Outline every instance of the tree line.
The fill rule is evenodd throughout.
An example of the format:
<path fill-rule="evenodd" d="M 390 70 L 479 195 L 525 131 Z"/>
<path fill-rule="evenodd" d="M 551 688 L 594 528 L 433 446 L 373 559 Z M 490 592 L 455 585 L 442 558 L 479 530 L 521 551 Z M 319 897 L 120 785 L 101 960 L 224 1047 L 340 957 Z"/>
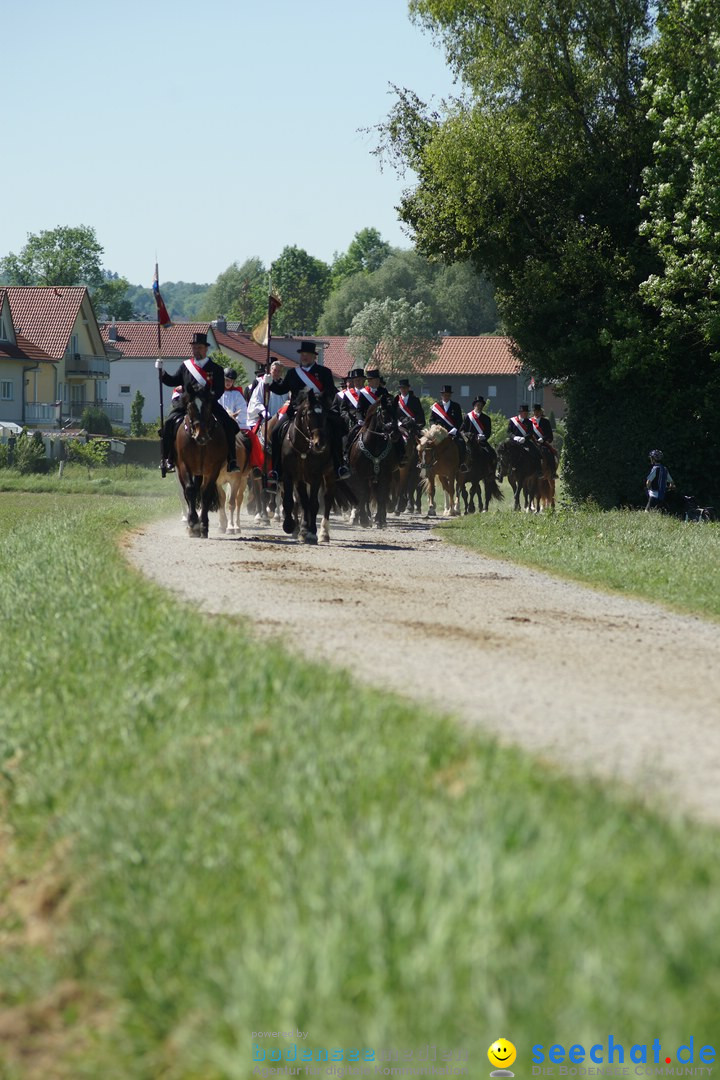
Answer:
<path fill-rule="evenodd" d="M 410 0 L 411 15 L 443 49 L 461 92 L 436 110 L 408 89 L 396 88 L 395 106 L 378 130 L 377 154 L 418 177 L 399 208 L 420 254 L 451 263 L 466 258 L 492 282 L 502 324 L 517 343 L 522 361 L 535 375 L 560 384 L 569 407 L 564 475 L 572 495 L 608 506 L 636 502 L 649 447 L 661 446 L 676 478 L 695 495 L 720 494 L 720 452 L 714 424 L 720 386 L 720 37 L 720 0 L 493 0 Z"/>
<path fill-rule="evenodd" d="M 269 283 L 283 302 L 272 323 L 275 333 L 342 335 L 349 333 L 354 319 L 367 305 L 374 305 L 376 322 L 379 309 L 412 326 L 417 335 L 494 333 L 499 327 L 491 284 L 468 263 L 447 267 L 410 250 L 393 249 L 373 227 L 358 231 L 345 252 L 336 254 L 330 265 L 296 246 L 287 246 L 269 267 L 258 256 L 230 264 L 212 284 L 162 281 L 162 295 L 172 318 L 185 321 L 209 321 L 221 315 L 250 329 L 266 315 Z M 32 235 L 19 253 L 11 253 L 0 260 L 0 274 L 6 283 L 21 285 L 88 285 L 100 320 L 144 318 L 154 319 L 156 314 L 152 288 L 133 284 L 101 265 L 103 250 L 92 228 L 64 226 Z"/>

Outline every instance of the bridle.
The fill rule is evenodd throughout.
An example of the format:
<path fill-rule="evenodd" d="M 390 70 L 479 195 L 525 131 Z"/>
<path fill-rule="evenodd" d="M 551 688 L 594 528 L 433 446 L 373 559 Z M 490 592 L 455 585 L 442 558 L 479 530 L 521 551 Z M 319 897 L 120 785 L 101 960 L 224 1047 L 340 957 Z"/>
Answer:
<path fill-rule="evenodd" d="M 218 423 L 217 419 L 211 410 L 212 406 L 211 400 L 207 395 L 195 394 L 186 394 L 187 400 L 186 412 L 184 419 L 184 427 L 189 436 L 200 446 L 204 446 L 211 440 L 214 430 Z"/>
<path fill-rule="evenodd" d="M 292 447 L 299 456 L 304 459 L 313 454 L 324 454 L 327 449 L 326 428 L 327 424 L 326 410 L 321 399 L 314 395 L 308 396 L 299 406 L 288 434 L 288 438 Z M 306 449 L 304 453 L 293 439 L 299 435 L 305 442 Z M 306 420 L 309 431 L 309 435 L 299 424 L 301 420 Z M 311 421 L 313 417 L 321 417 L 320 421 L 313 425 Z"/>
<path fill-rule="evenodd" d="M 390 452 L 393 444 L 400 436 L 392 416 L 390 420 L 381 419 L 381 430 L 376 426 L 368 427 L 368 419 L 372 424 L 376 417 L 384 418 L 388 414 L 383 407 L 383 403 L 379 401 L 372 416 L 368 417 L 364 426 L 358 437 L 357 443 L 362 454 L 372 462 L 374 475 L 379 475 L 382 462 L 386 459 Z M 371 452 L 363 438 L 363 434 L 370 435 L 385 442 L 380 453 L 376 455 Z"/>

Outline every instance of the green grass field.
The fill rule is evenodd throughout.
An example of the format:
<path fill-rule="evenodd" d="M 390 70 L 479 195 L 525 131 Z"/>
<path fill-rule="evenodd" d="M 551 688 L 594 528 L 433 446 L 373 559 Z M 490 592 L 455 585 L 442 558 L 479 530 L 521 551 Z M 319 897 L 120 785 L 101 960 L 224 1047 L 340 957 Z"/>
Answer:
<path fill-rule="evenodd" d="M 609 511 L 561 509 L 553 513 L 532 514 L 509 512 L 510 498 L 508 494 L 505 504 L 489 513 L 452 519 L 441 525 L 445 538 L 484 554 L 520 562 L 589 584 L 642 597 L 682 611 L 698 613 L 714 619 L 720 618 L 720 523 L 688 523 L 668 516 L 631 511 Z"/>
<path fill-rule="evenodd" d="M 0 495 L 0 686 L 0 1075 L 5 1080 L 96 1078 L 112 1080 L 232 1080 L 252 1076 L 252 1030 L 302 1028 L 311 1047 L 461 1047 L 468 1051 L 470 1076 L 487 1075 L 487 1046 L 502 1033 L 517 1045 L 520 1076 L 529 1076 L 531 1044 L 601 1042 L 610 1033 L 627 1044 L 661 1038 L 671 1051 L 694 1034 L 697 1046 L 713 1042 L 720 985 L 720 878 L 715 831 L 679 821 L 664 821 L 609 789 L 569 780 L 432 714 L 251 640 L 238 623 L 203 617 L 128 570 L 119 548 L 123 533 L 158 513 L 175 513 L 175 491 L 153 476 L 137 480 L 137 494 L 105 494 L 102 485 L 68 494 L 7 492 Z M 498 515 L 497 529 L 554 528 L 521 515 Z M 489 518 L 449 525 L 453 537 L 490 525 Z"/>

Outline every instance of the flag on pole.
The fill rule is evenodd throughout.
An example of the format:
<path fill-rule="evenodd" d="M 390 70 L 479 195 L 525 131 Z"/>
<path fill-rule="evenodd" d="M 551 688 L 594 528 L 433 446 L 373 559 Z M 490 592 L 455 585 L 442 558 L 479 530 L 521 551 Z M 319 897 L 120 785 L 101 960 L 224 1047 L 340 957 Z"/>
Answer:
<path fill-rule="evenodd" d="M 157 316 L 158 324 L 163 328 L 168 328 L 173 325 L 162 297 L 159 290 L 159 284 L 158 265 L 156 262 L 152 287 L 157 310 Z"/>
<path fill-rule="evenodd" d="M 252 330 L 251 335 L 254 341 L 259 345 L 264 346 L 268 345 L 270 333 L 272 315 L 282 306 L 280 299 L 270 293 L 268 303 L 268 315 L 263 318 Z"/>
<path fill-rule="evenodd" d="M 531 376 L 530 381 L 527 387 L 528 390 L 534 390 L 536 385 L 535 381 L 534 376 Z"/>

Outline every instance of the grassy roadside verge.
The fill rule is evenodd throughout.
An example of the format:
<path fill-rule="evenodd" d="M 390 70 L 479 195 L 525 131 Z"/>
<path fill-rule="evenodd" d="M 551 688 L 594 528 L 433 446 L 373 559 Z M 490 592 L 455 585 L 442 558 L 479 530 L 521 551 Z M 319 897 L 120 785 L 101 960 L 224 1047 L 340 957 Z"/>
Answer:
<path fill-rule="evenodd" d="M 0 765 L 4 860 L 0 878 L 0 1054 L 8 1079 L 33 1076 L 203 1080 L 251 1076 L 251 1030 L 302 1028 L 316 1046 L 467 1047 L 473 1072 L 485 1071 L 487 1045 L 506 1031 L 527 1063 L 531 1043 L 600 1041 L 611 1031 L 631 1040 L 712 1041 L 720 981 L 716 927 L 720 913 L 720 879 L 714 831 L 661 820 L 591 785 L 573 784 L 448 722 L 250 641 L 231 621 L 203 619 L 130 572 L 115 549 L 116 538 L 150 512 L 143 498 L 0 495 L 0 623 L 2 627 Z"/>
<path fill-rule="evenodd" d="M 443 538 L 481 553 L 522 563 L 588 584 L 641 597 L 681 611 L 720 619 L 720 524 L 692 524 L 660 515 L 629 511 L 560 510 L 553 514 L 529 515 L 503 511 L 455 519 L 441 524 Z"/>

